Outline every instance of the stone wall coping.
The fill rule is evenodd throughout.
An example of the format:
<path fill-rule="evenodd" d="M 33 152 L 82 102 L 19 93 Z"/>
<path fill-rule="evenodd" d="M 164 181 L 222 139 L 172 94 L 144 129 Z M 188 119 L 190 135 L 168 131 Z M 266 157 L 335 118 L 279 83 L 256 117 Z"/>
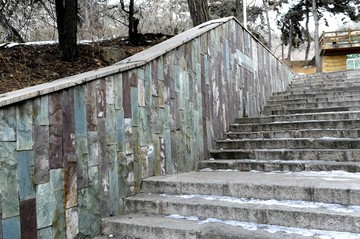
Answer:
<path fill-rule="evenodd" d="M 173 37 L 168 40 L 154 46 L 110 66 L 99 69 L 60 79 L 50 82 L 2 94 L 0 94 L 0 107 L 2 107 L 30 99 L 36 97 L 48 94 L 85 83 L 94 80 L 132 69 L 142 66 L 189 41 L 231 20 L 235 20 L 238 24 L 243 25 L 234 17 L 227 17 L 225 18 L 217 19 L 209 21 Z M 270 52 L 270 50 L 260 42 L 248 31 L 248 33 Z M 277 58 L 273 53 L 270 54 Z"/>

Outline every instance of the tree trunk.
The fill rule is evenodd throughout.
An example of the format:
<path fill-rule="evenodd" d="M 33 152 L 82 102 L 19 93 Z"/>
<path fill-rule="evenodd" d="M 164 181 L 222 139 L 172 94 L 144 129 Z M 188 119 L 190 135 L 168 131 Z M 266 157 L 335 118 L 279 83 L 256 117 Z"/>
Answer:
<path fill-rule="evenodd" d="M 305 60 L 308 60 L 311 44 L 311 38 L 309 28 L 309 17 L 310 19 L 309 13 L 309 9 L 307 4 L 305 4 L 306 8 L 306 27 L 305 32 L 306 30 L 307 45 L 305 55 Z"/>
<path fill-rule="evenodd" d="M 290 27 L 289 34 L 288 49 L 288 53 L 287 58 L 290 62 L 291 60 L 291 53 L 292 49 L 293 37 L 293 24 L 291 20 L 290 21 Z"/>
<path fill-rule="evenodd" d="M 236 16 L 237 20 L 244 24 L 243 9 L 242 0 L 236 0 L 235 4 L 236 10 Z"/>
<path fill-rule="evenodd" d="M 6 31 L 8 35 L 6 38 L 6 40 L 14 42 L 22 43 L 26 42 L 24 40 L 19 33 L 11 24 L 3 13 L 0 10 L 0 26 Z"/>
<path fill-rule="evenodd" d="M 210 14 L 209 12 L 207 0 L 187 0 L 190 13 L 192 21 L 193 21 L 193 26 L 195 26 L 200 25 L 200 24 L 210 20 Z"/>
<path fill-rule="evenodd" d="M 265 7 L 265 14 L 267 23 L 268 33 L 268 47 L 271 51 L 272 47 L 272 38 L 270 22 L 268 11 L 269 11 L 268 1 L 267 0 L 263 0 L 263 3 Z"/>
<path fill-rule="evenodd" d="M 58 29 L 59 45 L 62 55 L 62 60 L 72 62 L 76 60 L 77 54 L 77 6 L 78 0 L 56 0 L 55 4 L 56 4 L 57 28 Z"/>
<path fill-rule="evenodd" d="M 312 9 L 315 26 L 315 37 L 314 35 L 315 43 L 315 55 L 316 73 L 322 72 L 321 71 L 321 65 L 320 56 L 319 39 L 319 23 L 318 19 L 317 10 L 316 0 L 312 0 Z"/>

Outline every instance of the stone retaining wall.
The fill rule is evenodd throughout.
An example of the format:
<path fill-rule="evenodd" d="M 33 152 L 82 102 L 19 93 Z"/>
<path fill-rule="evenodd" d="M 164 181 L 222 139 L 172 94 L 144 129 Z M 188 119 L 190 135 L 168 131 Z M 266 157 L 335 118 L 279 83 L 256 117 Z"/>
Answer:
<path fill-rule="evenodd" d="M 23 238 L 73 238 L 79 233 L 92 236 L 100 234 L 100 219 L 121 213 L 123 209 L 123 199 L 127 196 L 140 191 L 142 178 L 154 175 L 172 174 L 196 170 L 198 161 L 207 156 L 207 150 L 212 148 L 215 138 L 221 137 L 235 117 L 257 116 L 272 92 L 284 90 L 292 79 L 293 73 L 255 39 L 233 17 L 208 22 L 110 67 L 59 80 L 54 82 L 0 95 L 0 170 L 1 210 L 0 238 L 8 239 Z"/>

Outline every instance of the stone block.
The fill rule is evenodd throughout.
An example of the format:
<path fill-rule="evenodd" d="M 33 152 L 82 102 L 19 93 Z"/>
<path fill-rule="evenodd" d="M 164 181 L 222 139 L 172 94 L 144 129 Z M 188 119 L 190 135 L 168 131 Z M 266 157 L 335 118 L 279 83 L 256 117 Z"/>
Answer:
<path fill-rule="evenodd" d="M 139 89 L 131 87 L 131 110 L 132 126 L 139 126 L 139 115 L 138 98 L 138 90 Z"/>
<path fill-rule="evenodd" d="M 76 154 L 78 159 L 77 162 L 77 188 L 79 189 L 85 187 L 87 187 L 89 183 L 88 177 L 89 157 L 88 146 L 88 142 L 86 137 L 77 137 L 76 140 Z"/>
<path fill-rule="evenodd" d="M 21 234 L 21 238 L 32 239 L 36 239 L 37 237 L 37 232 L 36 217 L 37 219 L 36 212 L 36 201 L 34 197 L 33 199 L 31 199 L 20 202 L 20 222 Z"/>
<path fill-rule="evenodd" d="M 102 155 L 100 141 L 99 142 L 98 132 L 96 131 L 88 131 L 87 134 L 87 141 L 89 156 L 89 160 L 88 165 L 91 166 L 89 167 L 98 165 L 100 160 L 100 155 Z"/>
<path fill-rule="evenodd" d="M 64 201 L 64 195 L 65 197 L 63 190 L 64 181 L 63 176 L 63 170 L 59 169 L 52 169 L 54 170 L 50 170 L 50 182 L 51 196 L 50 200 L 52 201 L 51 209 L 53 212 L 52 216 L 53 234 L 54 238 L 66 238 L 65 216 Z"/>
<path fill-rule="evenodd" d="M 15 107 L 8 107 L 0 110 L 0 141 L 16 141 L 16 112 Z"/>
<path fill-rule="evenodd" d="M 34 119 L 34 124 L 37 125 L 49 125 L 49 99 L 48 95 L 45 95 L 41 97 L 35 99 L 33 103 Z"/>
<path fill-rule="evenodd" d="M 66 237 L 67 239 L 72 238 L 76 238 L 76 236 L 79 232 L 79 224 L 78 213 L 77 208 L 70 208 L 65 211 L 66 230 Z"/>
<path fill-rule="evenodd" d="M 19 215 L 19 189 L 18 178 L 16 152 L 16 142 L 0 142 L 0 165 L 1 163 L 0 180 L 1 178 L 0 188 L 2 199 L 2 219 L 13 217 Z"/>
<path fill-rule="evenodd" d="M 89 82 L 86 86 L 86 118 L 87 130 L 90 131 L 96 131 L 97 129 L 97 104 L 96 91 L 96 87 L 97 81 L 92 81 L 94 82 Z"/>
<path fill-rule="evenodd" d="M 49 162 L 49 126 L 44 126 L 34 125 L 34 138 L 36 139 L 34 142 L 34 183 L 37 184 L 45 183 L 49 181 L 49 171 L 50 167 Z"/>
<path fill-rule="evenodd" d="M 117 135 L 115 109 L 114 105 L 107 104 L 107 110 L 106 108 L 107 113 L 106 130 L 106 140 L 108 145 L 116 145 L 117 143 Z"/>
<path fill-rule="evenodd" d="M 33 121 L 33 108 L 31 102 L 32 101 L 27 101 L 27 102 L 16 107 L 16 115 L 17 115 L 16 119 L 17 125 L 16 131 L 17 137 L 17 150 L 32 150 L 33 146 L 33 133 L 32 129 Z"/>
<path fill-rule="evenodd" d="M 123 91 L 123 104 L 124 114 L 125 118 L 131 118 L 131 88 L 130 84 L 129 73 L 127 72 L 123 74 L 123 79 L 122 83 L 123 83 L 122 87 Z"/>
<path fill-rule="evenodd" d="M 117 149 L 116 145 L 110 145 L 107 147 L 108 153 L 108 157 L 110 161 L 109 172 L 109 177 L 110 207 L 110 215 L 118 215 L 120 211 L 120 207 L 119 188 L 119 177 L 120 179 L 119 170 Z"/>
<path fill-rule="evenodd" d="M 64 157 L 63 181 L 63 186 L 65 197 L 65 208 L 68 209 L 76 206 L 77 204 L 77 164 L 78 158 L 76 154 L 66 154 Z"/>
<path fill-rule="evenodd" d="M 48 227 L 52 225 L 53 212 L 52 201 L 51 191 L 51 187 L 50 183 L 44 183 L 36 186 L 36 202 L 37 228 L 40 229 Z"/>
<path fill-rule="evenodd" d="M 114 105 L 115 103 L 115 108 L 116 110 L 120 110 L 123 109 L 123 91 L 122 84 L 123 86 L 122 78 L 122 74 L 117 74 L 113 76 L 114 78 L 114 85 L 115 97 L 114 101 L 115 99 Z"/>
<path fill-rule="evenodd" d="M 78 86 L 74 91 L 74 115 L 75 129 L 75 133 L 76 137 L 86 137 L 87 127 L 87 122 L 86 95 L 86 90 L 85 86 Z"/>
<path fill-rule="evenodd" d="M 62 126 L 60 125 L 50 125 L 49 132 L 49 165 L 51 169 L 63 168 L 63 148 L 62 150 L 63 144 L 63 133 Z"/>
<path fill-rule="evenodd" d="M 126 149 L 125 142 L 125 130 L 124 114 L 123 110 L 116 110 L 115 114 L 116 120 L 116 127 L 117 139 L 118 151 L 121 152 L 125 152 L 125 147 Z"/>
<path fill-rule="evenodd" d="M 18 216 L 14 217 L 13 217 L 5 219 L 2 220 L 3 235 L 3 239 L 19 239 L 21 238 L 20 225 L 20 217 Z"/>
<path fill-rule="evenodd" d="M 35 198 L 35 188 L 33 183 L 34 167 L 34 162 L 33 151 L 19 151 L 17 154 L 18 163 L 19 191 L 19 197 L 20 201 Z"/>
<path fill-rule="evenodd" d="M 101 79 L 97 81 L 96 82 L 96 111 L 97 118 L 105 118 L 106 116 L 106 84 L 105 80 Z"/>
<path fill-rule="evenodd" d="M 53 232 L 52 227 L 46 227 L 48 228 L 39 229 L 37 232 L 37 239 L 45 239 L 54 238 L 53 236 Z"/>

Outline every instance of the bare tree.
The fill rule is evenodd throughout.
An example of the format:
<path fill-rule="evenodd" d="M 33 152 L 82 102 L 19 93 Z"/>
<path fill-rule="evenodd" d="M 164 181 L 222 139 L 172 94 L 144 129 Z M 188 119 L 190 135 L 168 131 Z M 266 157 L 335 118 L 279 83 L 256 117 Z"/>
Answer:
<path fill-rule="evenodd" d="M 319 22 L 318 18 L 317 5 L 316 0 L 312 0 L 312 9 L 315 26 L 315 31 L 314 35 L 315 43 L 315 57 L 316 71 L 317 73 L 321 72 L 321 64 L 320 55 L 319 36 Z"/>
<path fill-rule="evenodd" d="M 74 61 L 77 55 L 77 10 L 78 0 L 56 0 L 55 3 L 56 8 L 57 24 L 58 33 L 59 41 L 59 46 L 62 53 L 62 60 L 67 61 Z"/>
<path fill-rule="evenodd" d="M 210 15 L 209 11 L 208 4 L 207 0 L 187 0 L 189 8 L 191 18 L 193 22 L 193 26 L 196 26 L 200 24 L 210 20 Z"/>

